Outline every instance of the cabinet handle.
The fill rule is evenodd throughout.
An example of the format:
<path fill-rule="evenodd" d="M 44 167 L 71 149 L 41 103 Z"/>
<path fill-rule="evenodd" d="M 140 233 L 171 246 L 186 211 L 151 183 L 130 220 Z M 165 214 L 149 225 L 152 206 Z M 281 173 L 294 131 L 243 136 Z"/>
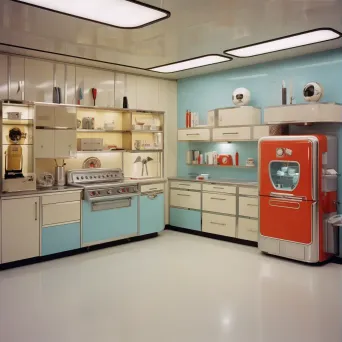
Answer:
<path fill-rule="evenodd" d="M 150 191 L 154 190 L 158 190 L 158 188 L 151 188 L 149 189 Z"/>
<path fill-rule="evenodd" d="M 201 134 L 197 133 L 194 133 L 190 134 L 185 134 L 188 136 L 198 136 Z"/>
<path fill-rule="evenodd" d="M 255 233 L 257 232 L 257 230 L 249 229 L 247 229 L 247 231 Z"/>
<path fill-rule="evenodd" d="M 147 198 L 153 200 L 157 198 L 157 197 L 156 193 L 155 195 L 150 195 L 146 196 L 149 197 Z"/>
<path fill-rule="evenodd" d="M 258 207 L 258 204 L 247 204 L 247 206 Z"/>
<path fill-rule="evenodd" d="M 236 135 L 240 133 L 236 132 L 232 132 L 230 133 L 226 132 L 228 133 L 223 133 L 223 135 Z"/>
<path fill-rule="evenodd" d="M 38 204 L 39 203 L 35 202 L 35 221 L 39 220 L 38 219 Z"/>
<path fill-rule="evenodd" d="M 177 194 L 177 196 L 190 197 L 190 195 L 182 194 Z"/>
<path fill-rule="evenodd" d="M 224 190 L 224 188 L 222 187 L 212 187 L 215 189 L 220 189 Z"/>
<path fill-rule="evenodd" d="M 219 223 L 213 222 L 211 221 L 210 223 L 215 225 L 226 226 L 226 224 Z"/>
<path fill-rule="evenodd" d="M 212 197 L 210 199 L 214 200 L 225 201 L 227 200 L 225 199 Z"/>
<path fill-rule="evenodd" d="M 190 186 L 190 184 L 181 184 L 181 183 L 178 185 L 183 186 Z"/>

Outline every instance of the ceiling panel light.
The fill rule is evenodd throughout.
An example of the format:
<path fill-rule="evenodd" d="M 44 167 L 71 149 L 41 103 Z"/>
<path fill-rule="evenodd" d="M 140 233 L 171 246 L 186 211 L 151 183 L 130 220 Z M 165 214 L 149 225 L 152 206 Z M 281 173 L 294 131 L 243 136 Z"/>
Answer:
<path fill-rule="evenodd" d="M 191 59 L 185 60 L 174 63 L 163 65 L 148 69 L 149 70 L 158 72 L 163 73 L 171 73 L 180 71 L 190 69 L 201 67 L 214 64 L 230 61 L 233 59 L 228 57 L 217 55 L 207 55 L 205 56 L 198 57 Z"/>
<path fill-rule="evenodd" d="M 278 38 L 259 43 L 249 45 L 234 49 L 224 51 L 224 53 L 237 57 L 243 57 L 241 58 L 251 57 L 274 52 L 313 44 L 331 40 L 337 39 L 341 37 L 341 33 L 333 29 L 329 28 L 321 28 L 296 34 Z"/>
<path fill-rule="evenodd" d="M 130 0 L 13 0 L 11 1 L 22 3 L 44 9 L 91 21 L 116 27 L 129 29 L 142 27 L 170 17 L 170 12 L 138 1 Z"/>

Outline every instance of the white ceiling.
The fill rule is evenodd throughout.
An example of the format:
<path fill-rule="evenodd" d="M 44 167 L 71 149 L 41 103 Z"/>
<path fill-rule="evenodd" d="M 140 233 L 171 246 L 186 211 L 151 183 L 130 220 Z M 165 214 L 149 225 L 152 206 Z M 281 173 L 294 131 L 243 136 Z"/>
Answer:
<path fill-rule="evenodd" d="M 171 11 L 171 18 L 143 28 L 129 30 L 116 28 L 94 23 L 7 0 L 0 0 L 0 50 L 69 62 L 165 78 L 176 79 L 284 58 L 342 47 L 342 39 L 327 42 L 251 58 L 234 58 L 233 61 L 171 74 L 162 74 L 141 70 L 207 54 L 222 54 L 226 50 L 278 37 L 321 27 L 330 27 L 342 32 L 342 0 L 147 0 L 143 2 Z M 28 50 L 17 47 L 35 49 Z"/>

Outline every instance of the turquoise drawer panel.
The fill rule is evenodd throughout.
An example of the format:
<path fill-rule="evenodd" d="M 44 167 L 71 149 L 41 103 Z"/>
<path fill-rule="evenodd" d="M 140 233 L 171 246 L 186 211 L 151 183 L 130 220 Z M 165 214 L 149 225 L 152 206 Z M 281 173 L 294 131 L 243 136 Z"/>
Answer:
<path fill-rule="evenodd" d="M 62 252 L 77 249 L 81 247 L 81 243 L 80 242 L 81 238 L 80 223 L 71 223 L 67 224 L 42 228 L 42 255 L 48 255 Z"/>
<path fill-rule="evenodd" d="M 189 229 L 199 231 L 201 231 L 201 212 L 199 211 L 188 210 L 175 208 L 170 208 L 170 225 L 176 227 Z"/>
<path fill-rule="evenodd" d="M 87 201 L 82 201 L 82 205 L 83 209 L 82 214 L 82 220 L 83 230 L 82 235 L 84 244 L 89 244 L 104 241 L 117 239 L 123 236 L 138 234 L 138 196 L 132 197 L 131 207 L 96 211 L 91 211 L 91 203 Z"/>
<path fill-rule="evenodd" d="M 140 198 L 140 235 L 149 234 L 159 232 L 163 230 L 165 226 L 164 211 L 164 194 L 159 194 L 154 197 L 150 197 L 146 195 L 142 195 Z"/>

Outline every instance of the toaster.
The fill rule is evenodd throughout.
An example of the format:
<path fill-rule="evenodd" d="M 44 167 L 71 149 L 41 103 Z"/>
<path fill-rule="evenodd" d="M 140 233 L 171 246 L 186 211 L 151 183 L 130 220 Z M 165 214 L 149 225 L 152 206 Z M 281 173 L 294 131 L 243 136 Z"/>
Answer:
<path fill-rule="evenodd" d="M 82 129 L 95 129 L 95 122 L 94 117 L 84 117 L 82 120 Z"/>
<path fill-rule="evenodd" d="M 103 149 L 103 139 L 101 138 L 78 138 L 77 141 L 77 150 L 80 151 L 102 151 Z"/>

